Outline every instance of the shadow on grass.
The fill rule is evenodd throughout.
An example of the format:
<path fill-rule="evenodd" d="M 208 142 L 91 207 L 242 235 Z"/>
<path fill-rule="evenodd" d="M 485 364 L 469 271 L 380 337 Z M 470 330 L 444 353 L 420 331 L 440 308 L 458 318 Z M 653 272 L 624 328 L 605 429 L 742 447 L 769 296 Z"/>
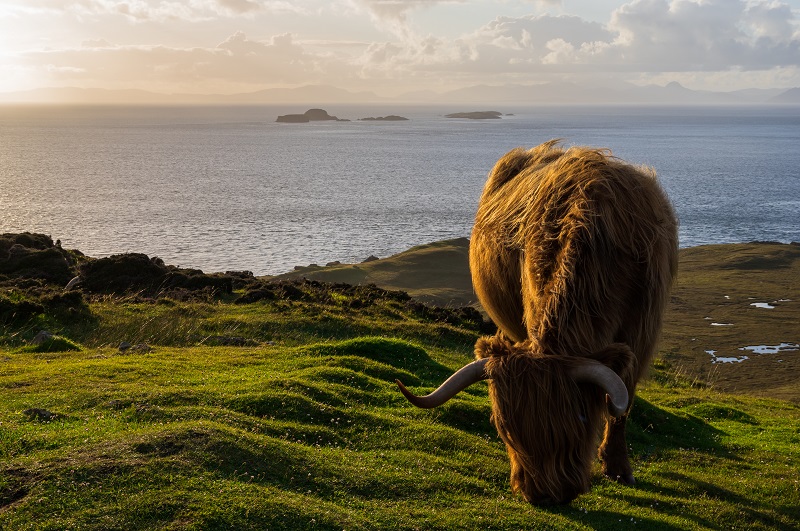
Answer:
<path fill-rule="evenodd" d="M 432 359 L 423 348 L 401 340 L 372 337 L 365 337 L 336 343 L 313 345 L 304 349 L 307 353 L 324 358 L 324 366 L 317 369 L 312 377 L 320 376 L 328 384 L 339 383 L 366 391 L 362 397 L 340 390 L 357 400 L 374 405 L 389 405 L 398 400 L 404 402 L 399 391 L 394 389 L 388 402 L 378 393 L 373 381 L 369 381 L 365 376 L 384 382 L 392 382 L 397 378 L 410 386 L 423 388 L 413 390 L 423 395 L 433 390 L 452 374 L 452 369 Z M 438 409 L 435 414 L 440 422 L 454 428 L 473 433 L 494 433 L 489 420 L 490 410 L 486 385 L 479 384 L 465 391 L 459 396 Z M 345 380 L 332 368 L 343 368 L 356 373 Z M 319 397 L 323 401 L 331 400 L 335 406 L 336 397 Z"/>
<path fill-rule="evenodd" d="M 744 496 L 725 488 L 682 473 L 674 472 L 663 472 L 657 475 L 663 480 L 656 484 L 652 482 L 640 482 L 635 489 L 662 497 L 680 500 L 706 500 L 733 507 L 736 513 L 730 516 L 754 526 L 760 524 L 773 529 L 786 529 L 790 522 L 797 522 L 800 517 L 800 508 L 796 507 L 780 506 L 754 501 L 753 497 Z M 717 519 L 713 520 L 699 516 L 684 507 L 672 507 L 662 502 L 663 508 L 671 513 L 679 510 L 682 517 L 709 528 L 719 527 L 720 523 Z M 652 498 L 625 496 L 628 501 L 640 505 L 652 504 Z"/>
<path fill-rule="evenodd" d="M 633 528 L 652 530 L 674 530 L 692 528 L 715 529 L 731 526 L 731 522 L 739 522 L 749 528 L 792 529 L 800 517 L 800 508 L 787 505 L 779 506 L 762 502 L 685 474 L 674 472 L 657 473 L 658 479 L 650 481 L 638 481 L 635 487 L 628 487 L 619 495 L 625 506 L 629 505 L 685 521 L 672 523 L 656 517 L 631 516 L 631 511 L 617 512 L 602 510 L 583 513 L 571 506 L 540 507 L 539 510 L 550 512 L 597 530 L 611 530 Z M 706 501 L 717 509 L 707 511 L 700 507 Z"/>
<path fill-rule="evenodd" d="M 608 511 L 590 511 L 586 513 L 580 513 L 576 517 L 574 509 L 568 509 L 550 508 L 549 511 L 572 520 L 577 524 L 582 524 L 589 529 L 615 531 L 623 529 L 640 529 L 650 531 L 676 531 L 685 529 L 685 527 L 671 524 L 651 518 L 632 517 L 627 514 Z M 713 529 L 715 525 L 707 522 L 706 526 Z"/>
<path fill-rule="evenodd" d="M 738 457 L 728 451 L 720 441 L 724 433 L 703 420 L 690 414 L 677 414 L 658 407 L 637 396 L 627 426 L 627 439 L 633 450 L 633 458 L 646 459 L 667 450 L 690 449 L 738 461 Z"/>
<path fill-rule="evenodd" d="M 306 447 L 271 437 L 259 437 L 257 445 L 236 433 L 212 427 L 175 427 L 151 435 L 133 444 L 132 449 L 138 454 L 154 459 L 183 455 L 183 462 L 196 464 L 221 477 L 248 483 L 253 482 L 274 485 L 285 489 L 303 492 L 313 488 L 318 494 L 330 495 L 329 482 L 318 482 L 316 470 L 312 469 L 313 461 L 308 454 L 312 451 Z"/>
<path fill-rule="evenodd" d="M 454 399 L 442 408 L 440 415 L 438 419 L 441 423 L 453 428 L 472 434 L 487 435 L 500 438 L 490 420 L 491 409 L 488 396 L 485 396 L 483 402 Z"/>
<path fill-rule="evenodd" d="M 31 485 L 35 479 L 33 473 L 23 468 L 14 467 L 6 469 L 0 469 L 0 513 L 28 495 Z"/>
<path fill-rule="evenodd" d="M 332 363 L 338 357 L 359 357 L 375 361 L 398 370 L 394 372 L 371 375 L 380 378 L 385 378 L 392 382 L 395 378 L 403 378 L 408 385 L 419 385 L 423 383 L 430 385 L 438 385 L 452 373 L 451 369 L 433 360 L 423 348 L 405 341 L 378 337 L 361 337 L 350 340 L 327 344 L 316 344 L 302 349 L 303 353 L 326 358 L 326 363 Z"/>
<path fill-rule="evenodd" d="M 623 489 L 620 495 L 626 506 L 630 504 L 693 522 L 693 526 L 713 529 L 719 527 L 719 522 L 696 512 L 689 506 L 699 498 L 706 498 L 727 510 L 734 504 L 746 521 L 758 522 L 768 527 L 778 529 L 786 526 L 787 522 L 796 521 L 797 513 L 790 508 L 777 508 L 753 501 L 728 490 L 679 473 L 661 474 L 664 485 L 639 480 L 635 486 Z M 631 447 L 634 462 L 667 457 L 674 451 L 686 450 L 716 458 L 741 461 L 739 457 L 727 450 L 721 443 L 723 432 L 703 420 L 688 413 L 668 411 L 637 396 L 627 428 L 627 438 Z M 600 530 L 630 528 L 661 530 L 685 529 L 681 524 L 667 522 L 657 517 L 631 517 L 630 511 L 591 511 L 584 513 L 576 510 L 574 505 L 540 507 L 536 509 L 559 515 L 581 525 Z M 653 504 L 658 498 L 662 500 L 654 509 Z M 741 422 L 752 422 L 746 416 Z M 732 513 L 725 516 L 737 518 Z M 603 478 L 594 481 L 609 481 Z M 665 498 L 673 501 L 664 503 Z"/>
<path fill-rule="evenodd" d="M 592 523 L 589 525 L 593 529 L 645 529 L 648 531 L 675 531 L 679 530 L 684 531 L 684 527 L 649 518 L 632 518 L 626 514 L 607 511 L 592 511 L 587 514 L 591 519 Z M 714 528 L 713 524 L 706 523 L 709 527 Z"/>
<path fill-rule="evenodd" d="M 433 496 L 447 487 L 452 479 L 438 474 L 432 474 L 421 479 L 396 470 L 407 466 L 406 456 L 402 454 L 362 454 L 362 459 L 353 459 L 357 454 L 339 450 L 327 451 L 316 446 L 264 435 L 248 435 L 222 428 L 205 426 L 200 427 L 169 429 L 150 436 L 133 444 L 133 450 L 139 454 L 166 463 L 181 462 L 191 467 L 199 466 L 216 477 L 245 484 L 255 484 L 273 487 L 283 492 L 332 500 L 342 497 L 365 499 L 401 499 Z M 486 489 L 483 480 L 460 475 L 460 489 L 476 495 Z M 439 462 L 432 459 L 427 466 Z"/>

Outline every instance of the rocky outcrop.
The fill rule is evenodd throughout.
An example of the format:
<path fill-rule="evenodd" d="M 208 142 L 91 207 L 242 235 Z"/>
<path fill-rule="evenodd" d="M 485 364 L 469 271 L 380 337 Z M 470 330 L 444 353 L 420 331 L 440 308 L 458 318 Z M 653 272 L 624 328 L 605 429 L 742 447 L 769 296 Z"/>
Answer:
<path fill-rule="evenodd" d="M 17 300 L 0 295 L 0 321 L 30 317 L 42 313 L 47 309 L 80 311 L 84 307 L 82 294 L 102 294 L 135 295 L 186 299 L 224 293 L 245 287 L 256 281 L 252 273 L 248 271 L 207 274 L 200 270 L 168 266 L 159 258 L 137 253 L 122 254 L 97 259 L 85 256 L 80 251 L 63 249 L 58 241 L 53 243 L 52 238 L 41 233 L 0 234 L 0 286 L 11 286 L 38 294 L 36 304 L 25 299 Z"/>
<path fill-rule="evenodd" d="M 328 114 L 326 110 L 314 108 L 308 110 L 304 113 L 310 121 L 320 121 L 339 120 L 336 116 L 332 116 Z"/>
<path fill-rule="evenodd" d="M 337 116 L 330 115 L 325 109 L 313 108 L 302 114 L 290 114 L 278 116 L 276 122 L 287 123 L 305 123 L 317 121 L 337 121 L 342 122 L 351 120 L 338 118 Z M 388 116 L 369 117 L 357 119 L 360 121 L 408 121 L 409 119 L 405 117 L 397 115 L 386 115 Z"/>
<path fill-rule="evenodd" d="M 86 258 L 78 251 L 70 251 L 62 248 L 59 241 L 54 243 L 51 237 L 46 235 L 25 232 L 17 234 L 7 233 L 0 235 L 0 284 L 10 280 L 17 286 L 21 285 L 19 281 L 24 280 L 23 284 L 53 284 L 64 286 L 75 274 L 76 263 Z"/>
<path fill-rule="evenodd" d="M 403 306 L 419 319 L 434 322 L 439 322 L 472 329 L 484 334 L 496 333 L 496 327 L 490 322 L 484 320 L 479 311 L 472 307 L 445 308 L 424 304 L 414 300 L 404 291 L 383 289 L 373 284 L 357 285 L 323 282 L 305 279 L 263 281 L 260 285 L 254 285 L 233 302 L 237 304 L 250 304 L 266 301 L 302 301 L 310 303 L 340 304 L 352 309 L 368 308 L 388 303 L 394 307 Z"/>
<path fill-rule="evenodd" d="M 304 114 L 290 114 L 288 115 L 277 116 L 276 122 L 285 123 L 307 123 L 311 120 Z"/>
<path fill-rule="evenodd" d="M 195 269 L 186 269 L 165 265 L 161 259 L 156 257 L 150 258 L 146 255 L 138 253 L 127 253 L 89 261 L 80 266 L 80 287 L 83 291 L 91 293 L 109 293 L 114 294 L 137 293 L 148 296 L 156 296 L 165 292 L 188 291 L 204 291 L 212 293 L 231 293 L 233 289 L 233 279 L 227 275 L 213 274 L 209 275 Z"/>
<path fill-rule="evenodd" d="M 339 119 L 338 117 L 330 115 L 323 109 L 314 108 L 308 110 L 302 114 L 291 114 L 278 116 L 276 122 L 287 123 L 307 123 L 313 121 L 350 121 L 345 119 Z"/>
<path fill-rule="evenodd" d="M 406 121 L 410 119 L 402 116 L 394 115 L 389 115 L 384 117 L 372 117 L 362 118 L 358 121 Z"/>
<path fill-rule="evenodd" d="M 502 113 L 495 111 L 477 111 L 475 112 L 465 112 L 453 113 L 445 115 L 446 118 L 455 118 L 478 119 L 501 119 Z"/>

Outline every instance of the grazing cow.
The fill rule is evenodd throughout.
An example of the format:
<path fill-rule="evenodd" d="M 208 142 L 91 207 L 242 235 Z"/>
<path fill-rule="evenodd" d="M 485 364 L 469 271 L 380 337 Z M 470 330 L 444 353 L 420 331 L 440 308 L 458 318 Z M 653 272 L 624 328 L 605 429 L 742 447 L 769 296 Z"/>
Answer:
<path fill-rule="evenodd" d="M 475 346 L 476 360 L 461 369 L 429 396 L 416 397 L 397 381 L 406 398 L 419 407 L 436 407 L 480 379 L 489 379 L 493 422 L 510 456 L 512 489 L 532 504 L 566 503 L 589 490 L 592 464 L 603 427 L 605 431 L 597 453 L 607 477 L 625 484 L 635 483 L 627 452 L 625 425 L 638 381 L 645 373 L 654 354 L 668 294 L 677 269 L 677 223 L 672 206 L 651 169 L 628 165 L 606 151 L 579 147 L 564 149 L 554 140 L 529 150 L 514 149 L 499 160 L 491 172 L 481 197 L 470 244 L 470 264 L 474 288 L 481 304 L 500 329 L 494 337 L 479 339 Z"/>

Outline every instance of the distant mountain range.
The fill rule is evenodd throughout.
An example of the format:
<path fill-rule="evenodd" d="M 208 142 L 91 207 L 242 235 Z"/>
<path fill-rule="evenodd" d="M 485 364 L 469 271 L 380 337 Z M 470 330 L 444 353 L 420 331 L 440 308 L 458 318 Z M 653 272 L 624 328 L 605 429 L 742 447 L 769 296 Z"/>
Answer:
<path fill-rule="evenodd" d="M 369 104 L 373 103 L 517 105 L 532 104 L 708 104 L 800 104 L 800 88 L 782 89 L 751 89 L 726 92 L 700 91 L 688 89 L 676 82 L 661 86 L 655 85 L 639 86 L 623 82 L 583 84 L 561 82 L 529 85 L 477 85 L 447 92 L 417 91 L 390 98 L 379 96 L 372 92 L 354 92 L 327 85 L 310 85 L 293 88 L 276 88 L 238 94 L 167 94 L 136 90 L 85 89 L 72 87 L 44 88 L 27 91 L 0 93 L 0 103 L 130 104 L 171 105 L 187 104 L 204 105 L 275 104 Z"/>

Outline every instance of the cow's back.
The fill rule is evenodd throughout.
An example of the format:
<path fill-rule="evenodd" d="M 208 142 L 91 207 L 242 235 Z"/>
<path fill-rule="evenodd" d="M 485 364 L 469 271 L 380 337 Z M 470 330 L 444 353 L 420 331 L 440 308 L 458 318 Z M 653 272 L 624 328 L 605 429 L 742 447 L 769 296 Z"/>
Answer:
<path fill-rule="evenodd" d="M 672 208 L 653 171 L 628 165 L 603 151 L 580 148 L 564 150 L 551 141 L 531 150 L 514 150 L 501 159 L 490 174 L 480 202 L 470 246 L 470 262 L 475 290 L 485 309 L 504 333 L 516 341 L 533 340 L 552 353 L 583 355 L 597 351 L 612 342 L 626 342 L 643 362 L 652 356 L 669 287 L 674 276 L 677 262 L 677 224 Z"/>

